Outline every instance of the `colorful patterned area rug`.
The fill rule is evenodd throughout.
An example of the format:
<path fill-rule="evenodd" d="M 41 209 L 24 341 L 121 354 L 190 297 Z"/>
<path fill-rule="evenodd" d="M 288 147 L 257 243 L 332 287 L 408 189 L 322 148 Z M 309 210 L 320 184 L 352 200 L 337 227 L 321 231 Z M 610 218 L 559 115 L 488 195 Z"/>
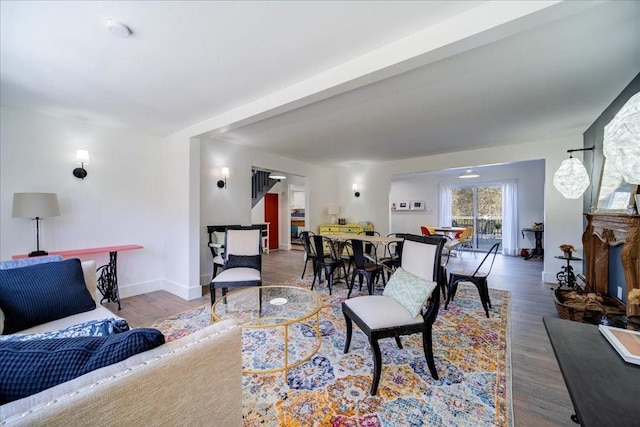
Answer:
<path fill-rule="evenodd" d="M 320 313 L 321 348 L 310 360 L 290 370 L 286 381 L 283 373 L 243 375 L 243 417 L 245 426 L 408 426 L 512 426 L 511 383 L 509 333 L 509 292 L 490 289 L 490 296 L 493 307 L 487 320 L 475 287 L 461 284 L 447 311 L 442 304 L 434 329 L 433 346 L 436 366 L 440 379 L 433 380 L 426 365 L 420 334 L 401 338 L 404 349 L 399 349 L 393 339 L 380 340 L 383 363 L 380 384 L 376 397 L 369 394 L 372 378 L 373 358 L 367 337 L 355 326 L 349 353 L 343 354 L 345 335 L 345 322 L 340 309 L 347 292 L 337 284 L 331 297 L 324 286 L 315 288 L 322 296 L 325 303 Z M 243 335 L 243 363 L 245 369 L 266 369 L 283 366 L 282 327 L 272 330 L 244 330 Z M 148 325 L 163 331 L 168 342 L 209 325 L 211 308 L 206 305 Z M 290 329 L 289 360 L 305 357 L 317 341 L 312 327 L 301 325 Z M 295 285 L 310 287 L 307 281 L 298 281 Z"/>

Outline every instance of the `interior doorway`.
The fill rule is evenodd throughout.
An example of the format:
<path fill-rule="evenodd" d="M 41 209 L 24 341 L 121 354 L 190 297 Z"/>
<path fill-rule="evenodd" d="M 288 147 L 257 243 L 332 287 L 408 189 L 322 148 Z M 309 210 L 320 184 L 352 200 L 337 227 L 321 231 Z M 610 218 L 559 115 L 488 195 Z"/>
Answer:
<path fill-rule="evenodd" d="M 266 193 L 264 200 L 264 217 L 265 223 L 269 223 L 269 238 L 268 240 L 269 250 L 273 250 L 279 248 L 279 201 L 279 194 L 275 193 Z"/>
<path fill-rule="evenodd" d="M 290 238 L 292 249 L 303 249 L 302 244 L 299 238 L 301 232 L 306 230 L 306 214 L 305 210 L 306 202 L 305 184 L 289 184 L 289 193 L 290 199 L 289 203 L 290 209 Z"/>

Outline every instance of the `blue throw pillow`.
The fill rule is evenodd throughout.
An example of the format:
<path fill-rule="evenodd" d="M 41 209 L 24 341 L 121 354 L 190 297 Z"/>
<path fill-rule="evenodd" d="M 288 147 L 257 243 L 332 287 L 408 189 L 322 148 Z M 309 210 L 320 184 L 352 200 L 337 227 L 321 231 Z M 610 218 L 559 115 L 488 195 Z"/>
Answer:
<path fill-rule="evenodd" d="M 108 319 L 94 320 L 85 322 L 54 331 L 25 334 L 0 335 L 0 341 L 24 341 L 36 339 L 49 339 L 77 337 L 106 336 L 117 333 L 128 331 L 130 327 L 125 319 L 107 318 Z"/>
<path fill-rule="evenodd" d="M 46 263 L 19 268 L 0 270 L 0 309 L 4 312 L 5 320 L 3 334 L 11 334 L 44 323 L 95 309 L 96 305 L 85 284 L 81 263 L 79 259 L 70 259 L 63 261 Z"/>
<path fill-rule="evenodd" d="M 137 354 L 162 345 L 165 341 L 161 332 L 155 329 L 140 328 L 104 337 L 79 337 L 71 338 L 0 342 L 0 405 L 34 394 L 85 374 L 93 370 L 119 362 Z"/>

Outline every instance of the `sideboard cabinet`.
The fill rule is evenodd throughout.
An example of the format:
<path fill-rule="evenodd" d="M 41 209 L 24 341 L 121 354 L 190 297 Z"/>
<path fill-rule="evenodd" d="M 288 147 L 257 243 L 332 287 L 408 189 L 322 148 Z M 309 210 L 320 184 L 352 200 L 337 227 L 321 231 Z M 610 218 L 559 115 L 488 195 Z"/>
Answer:
<path fill-rule="evenodd" d="M 319 226 L 319 235 L 336 234 L 359 234 L 366 231 L 374 231 L 374 226 L 370 223 L 367 225 L 363 225 L 356 223 L 351 224 L 346 224 L 342 225 L 336 224 L 324 224 Z"/>

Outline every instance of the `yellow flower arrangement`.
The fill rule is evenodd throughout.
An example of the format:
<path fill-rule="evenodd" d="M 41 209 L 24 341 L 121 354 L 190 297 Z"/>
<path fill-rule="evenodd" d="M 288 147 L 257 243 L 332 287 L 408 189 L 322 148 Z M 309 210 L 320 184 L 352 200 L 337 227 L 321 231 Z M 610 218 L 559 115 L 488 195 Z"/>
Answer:
<path fill-rule="evenodd" d="M 574 252 L 576 251 L 574 246 L 569 244 L 561 244 L 559 247 L 560 250 L 564 252 Z"/>

